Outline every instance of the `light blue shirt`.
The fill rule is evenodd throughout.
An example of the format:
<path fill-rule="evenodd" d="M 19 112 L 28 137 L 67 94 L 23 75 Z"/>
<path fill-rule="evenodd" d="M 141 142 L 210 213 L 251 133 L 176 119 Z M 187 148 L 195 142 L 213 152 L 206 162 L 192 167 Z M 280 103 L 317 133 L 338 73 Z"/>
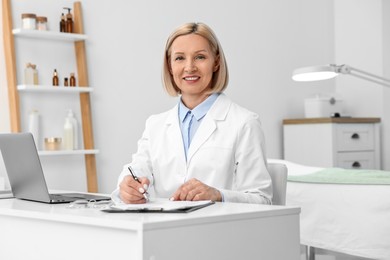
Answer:
<path fill-rule="evenodd" d="M 193 138 L 203 119 L 220 94 L 218 93 L 214 93 L 205 100 L 200 104 L 191 110 L 184 105 L 181 99 L 180 100 L 178 109 L 178 113 L 181 131 L 183 140 L 185 155 L 187 160 L 187 153 Z"/>

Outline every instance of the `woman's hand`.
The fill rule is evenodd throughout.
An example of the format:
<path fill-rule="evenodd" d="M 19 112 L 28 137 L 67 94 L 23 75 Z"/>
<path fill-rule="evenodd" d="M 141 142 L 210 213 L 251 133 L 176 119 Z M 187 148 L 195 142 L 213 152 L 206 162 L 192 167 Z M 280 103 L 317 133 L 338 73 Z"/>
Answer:
<path fill-rule="evenodd" d="M 146 203 L 146 200 L 144 194 L 147 190 L 150 184 L 149 178 L 141 177 L 139 179 L 141 183 L 137 182 L 132 176 L 128 175 L 129 176 L 125 176 L 119 186 L 120 191 L 119 194 L 121 199 L 124 203 L 131 204 L 139 204 Z"/>
<path fill-rule="evenodd" d="M 171 200 L 194 201 L 203 200 L 222 201 L 222 196 L 219 190 L 209 186 L 194 178 L 188 181 L 179 187 L 172 197 L 171 196 Z"/>

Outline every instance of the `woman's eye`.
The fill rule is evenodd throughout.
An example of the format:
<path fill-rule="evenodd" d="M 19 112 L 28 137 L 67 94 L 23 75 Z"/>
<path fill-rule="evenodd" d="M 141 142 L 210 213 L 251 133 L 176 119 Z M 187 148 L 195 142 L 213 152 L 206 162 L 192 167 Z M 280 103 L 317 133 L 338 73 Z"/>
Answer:
<path fill-rule="evenodd" d="M 181 56 L 178 56 L 177 58 L 176 56 L 174 60 L 177 61 L 183 60 L 185 59 Z"/>
<path fill-rule="evenodd" d="M 195 59 L 205 59 L 205 56 L 201 55 L 199 55 L 195 57 L 197 58 Z"/>

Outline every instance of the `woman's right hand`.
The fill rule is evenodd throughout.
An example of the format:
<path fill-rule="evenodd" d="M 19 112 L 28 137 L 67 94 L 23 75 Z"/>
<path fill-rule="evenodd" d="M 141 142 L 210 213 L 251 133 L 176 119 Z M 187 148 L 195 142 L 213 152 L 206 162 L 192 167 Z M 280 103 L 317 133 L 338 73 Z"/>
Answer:
<path fill-rule="evenodd" d="M 120 189 L 119 195 L 122 201 L 127 204 L 139 204 L 146 203 L 147 199 L 146 201 L 144 194 L 147 190 L 150 184 L 150 182 L 148 178 L 144 177 L 140 177 L 139 179 L 141 183 L 137 182 L 132 176 L 128 175 L 129 176 L 125 176 L 119 186 L 119 191 Z"/>

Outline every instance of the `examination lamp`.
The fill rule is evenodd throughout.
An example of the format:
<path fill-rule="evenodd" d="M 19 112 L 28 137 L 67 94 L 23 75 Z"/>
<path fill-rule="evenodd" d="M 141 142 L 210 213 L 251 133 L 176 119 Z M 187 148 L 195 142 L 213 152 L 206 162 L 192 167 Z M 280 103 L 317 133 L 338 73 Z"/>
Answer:
<path fill-rule="evenodd" d="M 341 74 L 348 74 L 366 80 L 385 86 L 390 87 L 390 80 L 359 69 L 357 69 L 348 65 L 342 65 L 328 64 L 330 65 L 315 66 L 300 68 L 293 71 L 292 79 L 295 81 L 314 81 L 330 79 L 335 77 Z"/>

